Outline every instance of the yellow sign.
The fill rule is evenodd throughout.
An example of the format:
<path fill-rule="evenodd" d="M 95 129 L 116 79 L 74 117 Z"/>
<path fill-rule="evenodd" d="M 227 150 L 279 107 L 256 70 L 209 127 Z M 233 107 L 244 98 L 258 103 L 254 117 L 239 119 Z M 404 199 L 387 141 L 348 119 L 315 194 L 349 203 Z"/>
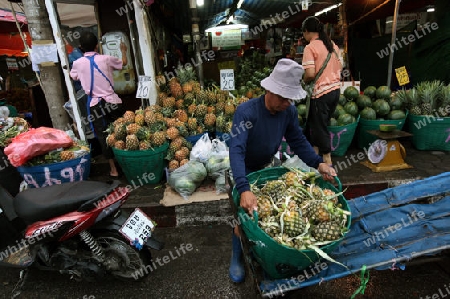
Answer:
<path fill-rule="evenodd" d="M 407 72 L 405 66 L 395 69 L 396 75 L 398 81 L 400 86 L 406 85 L 406 84 L 410 83 L 410 80 Z"/>

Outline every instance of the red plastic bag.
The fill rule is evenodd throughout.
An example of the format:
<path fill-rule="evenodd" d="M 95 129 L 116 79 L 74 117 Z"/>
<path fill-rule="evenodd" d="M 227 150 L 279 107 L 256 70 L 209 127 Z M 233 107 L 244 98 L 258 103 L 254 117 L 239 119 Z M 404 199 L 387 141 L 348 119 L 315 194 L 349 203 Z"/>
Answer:
<path fill-rule="evenodd" d="M 13 138 L 10 144 L 4 149 L 4 153 L 7 155 L 10 162 L 14 167 L 20 166 L 33 157 L 48 153 L 53 150 L 72 146 L 73 141 L 67 133 L 61 130 L 47 127 L 39 127 L 20 134 Z"/>

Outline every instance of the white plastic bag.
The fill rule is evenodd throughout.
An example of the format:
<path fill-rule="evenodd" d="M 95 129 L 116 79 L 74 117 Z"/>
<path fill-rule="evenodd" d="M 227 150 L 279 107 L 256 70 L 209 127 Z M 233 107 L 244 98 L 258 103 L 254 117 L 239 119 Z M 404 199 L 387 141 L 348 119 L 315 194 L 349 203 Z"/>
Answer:
<path fill-rule="evenodd" d="M 311 167 L 310 167 L 304 162 L 296 155 L 295 155 L 292 157 L 291 157 L 285 153 L 285 157 L 288 159 L 281 165 L 290 168 L 296 168 L 302 170 L 300 171 L 309 172 L 316 172 L 317 174 L 321 174 L 315 168 Z"/>
<path fill-rule="evenodd" d="M 194 161 L 198 161 L 202 163 L 206 163 L 210 155 L 212 148 L 212 144 L 210 139 L 209 138 L 208 133 L 205 133 L 195 144 L 192 149 L 190 153 L 190 160 Z"/>
<path fill-rule="evenodd" d="M 218 194 L 227 192 L 225 178 L 225 172 L 230 169 L 229 152 L 227 148 L 226 143 L 215 138 L 212 142 L 212 149 L 208 160 L 205 164 L 206 169 L 209 177 L 215 180 L 216 193 Z"/>

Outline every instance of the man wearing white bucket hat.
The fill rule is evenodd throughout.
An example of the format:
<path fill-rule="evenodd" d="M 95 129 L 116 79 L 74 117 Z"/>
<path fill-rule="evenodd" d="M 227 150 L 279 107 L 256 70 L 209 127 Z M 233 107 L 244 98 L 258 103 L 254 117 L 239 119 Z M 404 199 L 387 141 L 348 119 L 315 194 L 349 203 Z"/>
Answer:
<path fill-rule="evenodd" d="M 303 67 L 291 59 L 280 59 L 269 77 L 262 80 L 261 85 L 266 91 L 265 95 L 258 98 L 254 98 L 238 106 L 233 118 L 229 152 L 231 168 L 236 188 L 240 195 L 240 205 L 250 213 L 257 209 L 257 198 L 250 190 L 250 186 L 246 177 L 249 173 L 263 169 L 266 165 L 270 164 L 280 145 L 284 136 L 287 142 L 296 155 L 311 167 L 317 168 L 325 180 L 331 181 L 336 174 L 335 170 L 323 161 L 322 157 L 315 153 L 313 148 L 304 135 L 299 124 L 296 107 L 292 104 L 296 101 L 306 97 L 306 93 L 303 89 L 300 82 L 304 73 Z M 242 249 L 237 227 L 235 227 L 232 235 L 233 245 L 231 264 L 229 270 L 229 276 L 233 282 L 242 282 L 246 276 L 242 259 Z M 246 131 L 241 128 L 245 125 Z"/>

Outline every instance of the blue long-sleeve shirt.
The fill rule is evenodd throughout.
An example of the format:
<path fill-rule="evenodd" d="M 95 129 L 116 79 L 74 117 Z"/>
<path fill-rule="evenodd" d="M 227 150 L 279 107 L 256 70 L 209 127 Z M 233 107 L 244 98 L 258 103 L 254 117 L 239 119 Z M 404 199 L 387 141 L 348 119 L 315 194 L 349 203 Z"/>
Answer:
<path fill-rule="evenodd" d="M 266 107 L 263 94 L 260 98 L 254 98 L 238 106 L 234 115 L 232 128 L 230 134 L 230 146 L 229 150 L 230 164 L 236 187 L 239 193 L 250 190 L 250 187 L 246 175 L 252 172 L 259 170 L 272 161 L 273 156 L 277 153 L 279 147 L 284 136 L 291 149 L 301 159 L 309 166 L 317 168 L 319 164 L 323 162 L 322 158 L 316 154 L 300 128 L 297 113 L 295 106 L 291 106 L 284 111 L 272 115 Z"/>

